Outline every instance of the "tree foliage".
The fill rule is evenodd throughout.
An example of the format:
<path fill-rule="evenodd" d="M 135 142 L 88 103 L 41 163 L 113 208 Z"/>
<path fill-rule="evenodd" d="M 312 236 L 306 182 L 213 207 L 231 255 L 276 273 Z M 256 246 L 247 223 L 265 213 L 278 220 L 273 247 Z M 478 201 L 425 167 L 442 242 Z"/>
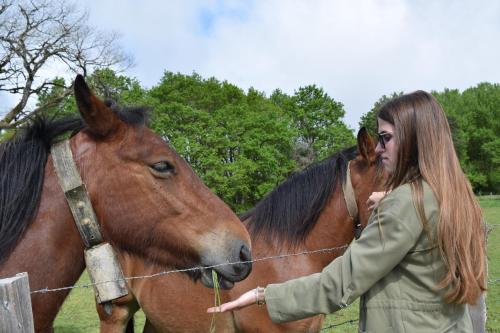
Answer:
<path fill-rule="evenodd" d="M 500 129 L 500 84 L 481 83 L 466 90 L 461 93 L 457 90 L 446 89 L 442 92 L 433 92 L 434 96 L 440 101 L 450 121 L 456 150 L 463 168 L 471 182 L 476 192 L 491 192 L 500 193 L 500 141 L 499 137 Z"/>
<path fill-rule="evenodd" d="M 118 74 L 112 69 L 106 68 L 104 69 L 97 69 L 86 79 L 88 84 L 96 94 L 105 99 L 109 99 L 120 105 L 140 105 L 145 106 L 149 105 L 147 90 L 142 87 L 137 79 Z M 67 82 L 62 78 L 59 77 L 52 80 L 51 88 L 38 94 L 38 107 L 44 106 L 44 113 L 50 117 L 61 117 L 75 115 L 77 114 L 76 104 L 72 95 L 66 95 L 62 98 L 57 97 L 64 94 L 65 87 L 72 84 Z"/>
<path fill-rule="evenodd" d="M 69 87 L 60 85 L 64 81 L 58 80 L 46 80 L 39 78 L 42 72 L 58 67 L 85 75 L 98 68 L 105 68 L 119 65 L 127 67 L 131 64 L 131 60 L 117 45 L 118 35 L 114 33 L 106 33 L 94 30 L 86 24 L 87 14 L 79 10 L 75 4 L 60 0 L 53 1 L 49 0 L 0 0 L 0 91 L 19 96 L 18 102 L 0 121 L 0 128 L 14 127 L 35 110 L 27 110 L 28 101 L 34 96 L 46 93 L 52 87 L 59 85 L 59 94 L 51 96 L 56 100 L 45 101 L 50 105 L 39 105 L 39 111 L 58 103 L 72 93 Z"/>
<path fill-rule="evenodd" d="M 456 89 L 445 89 L 441 92 L 437 91 L 432 92 L 442 106 L 447 116 L 451 129 L 456 152 L 463 169 L 477 193 L 488 192 L 500 193 L 500 140 L 498 135 L 500 131 L 500 84 L 481 83 L 462 92 Z M 395 92 L 389 96 L 384 95 L 376 102 L 371 110 L 362 116 L 359 123 L 360 127 L 364 126 L 375 132 L 377 127 L 376 120 L 376 115 L 381 106 L 390 100 L 403 94 Z"/>
<path fill-rule="evenodd" d="M 289 115 L 292 121 L 291 126 L 297 130 L 299 134 L 295 137 L 294 144 L 294 158 L 299 168 L 302 168 L 314 161 L 324 158 L 339 150 L 355 143 L 355 139 L 351 130 L 345 125 L 342 119 L 345 114 L 342 103 L 336 101 L 323 91 L 323 89 L 314 85 L 309 85 L 297 89 L 292 97 L 278 89 L 274 91 L 270 97 L 272 101 Z"/>
<path fill-rule="evenodd" d="M 89 84 L 101 97 L 113 99 L 121 105 L 145 105 L 152 109 L 151 127 L 166 139 L 184 157 L 206 184 L 236 211 L 241 212 L 249 208 L 291 173 L 342 148 L 354 144 L 353 132 L 341 121 L 344 113 L 342 104 L 332 99 L 320 88 L 314 85 L 298 88 L 293 95 L 287 95 L 277 88 L 268 99 L 263 93 L 252 88 L 245 91 L 230 83 L 212 78 L 206 79 L 195 73 L 188 75 L 165 72 L 159 83 L 149 90 L 143 88 L 136 79 L 121 75 L 110 69 L 99 69 L 88 77 Z M 455 145 L 461 164 L 476 192 L 500 192 L 500 140 L 497 136 L 500 131 L 500 88 L 498 84 L 483 83 L 464 91 L 446 89 L 441 92 L 432 92 L 443 106 L 449 120 Z M 403 94 L 397 92 L 382 96 L 360 120 L 360 125 L 376 131 L 375 115 L 383 104 Z M 77 112 L 72 97 L 66 97 L 62 102 L 48 109 L 51 115 L 67 115 Z M 39 95 L 39 103 L 44 104 L 54 99 L 67 84 L 63 79 L 57 78 L 49 91 Z"/>
<path fill-rule="evenodd" d="M 286 114 L 266 98 L 263 93 L 251 88 L 247 93 L 227 82 L 220 82 L 214 78 L 204 79 L 197 74 L 187 75 L 166 72 L 158 85 L 152 88 L 150 92 L 154 111 L 152 122 L 153 128 L 167 139 L 178 152 L 187 160 L 208 186 L 212 188 L 223 200 L 231 205 L 234 210 L 241 212 L 251 207 L 266 193 L 276 186 L 295 166 L 291 157 L 293 140 L 296 134 Z"/>
<path fill-rule="evenodd" d="M 360 128 L 364 127 L 368 129 L 372 133 L 377 133 L 377 121 L 376 116 L 382 106 L 389 101 L 404 94 L 401 92 L 393 92 L 390 96 L 384 95 L 377 100 L 371 110 L 361 116 L 359 123 Z"/>

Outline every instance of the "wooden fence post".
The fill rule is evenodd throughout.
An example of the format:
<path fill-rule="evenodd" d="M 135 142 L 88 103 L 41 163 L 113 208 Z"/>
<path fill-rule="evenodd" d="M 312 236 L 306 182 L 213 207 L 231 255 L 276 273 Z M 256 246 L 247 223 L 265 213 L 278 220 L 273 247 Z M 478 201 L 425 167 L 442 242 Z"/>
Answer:
<path fill-rule="evenodd" d="M 13 277 L 4 279 L 0 279 L 0 333 L 34 333 L 34 326 L 29 285 L 28 274 L 26 273 L 20 273 Z"/>

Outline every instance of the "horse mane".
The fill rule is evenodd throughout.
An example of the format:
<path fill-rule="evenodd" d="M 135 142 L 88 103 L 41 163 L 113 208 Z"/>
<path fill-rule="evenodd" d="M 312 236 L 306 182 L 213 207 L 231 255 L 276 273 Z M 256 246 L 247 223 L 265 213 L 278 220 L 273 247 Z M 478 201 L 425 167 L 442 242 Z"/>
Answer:
<path fill-rule="evenodd" d="M 122 107 L 110 99 L 105 100 L 105 105 L 113 110 L 118 117 L 124 122 L 130 125 L 137 125 L 144 126 L 148 124 L 150 111 L 148 108 L 140 106 L 141 107 Z"/>
<path fill-rule="evenodd" d="M 74 134 L 85 128 L 84 120 L 75 117 L 50 120 L 42 116 L 35 116 L 29 121 L 28 125 L 17 130 L 13 138 L 0 144 L 0 265 L 9 256 L 33 220 L 38 210 L 44 178 L 45 167 L 52 144 L 56 142 L 58 137 L 70 131 Z M 125 123 L 132 125 L 145 124 L 147 117 L 147 110 L 143 108 L 136 108 L 120 109 L 112 102 L 106 100 L 106 105 L 111 108 Z"/>
<path fill-rule="evenodd" d="M 252 238 L 263 237 L 265 241 L 282 243 L 286 241 L 291 247 L 295 247 L 303 242 L 314 227 L 320 215 L 328 200 L 335 190 L 337 185 L 345 181 L 348 162 L 356 157 L 357 153 L 356 147 L 349 147 L 321 161 L 311 165 L 299 173 L 292 174 L 289 178 L 268 194 L 253 208 L 239 216 L 241 220 L 246 222 Z"/>

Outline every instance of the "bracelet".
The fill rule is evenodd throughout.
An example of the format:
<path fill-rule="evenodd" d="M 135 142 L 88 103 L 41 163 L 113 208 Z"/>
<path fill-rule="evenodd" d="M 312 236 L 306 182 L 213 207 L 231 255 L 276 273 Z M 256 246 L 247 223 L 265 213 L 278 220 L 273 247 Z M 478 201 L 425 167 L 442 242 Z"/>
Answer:
<path fill-rule="evenodd" d="M 258 286 L 255 290 L 254 288 L 255 294 L 256 304 L 260 306 L 264 305 L 266 304 L 265 297 L 265 289 L 264 287 L 260 287 Z"/>

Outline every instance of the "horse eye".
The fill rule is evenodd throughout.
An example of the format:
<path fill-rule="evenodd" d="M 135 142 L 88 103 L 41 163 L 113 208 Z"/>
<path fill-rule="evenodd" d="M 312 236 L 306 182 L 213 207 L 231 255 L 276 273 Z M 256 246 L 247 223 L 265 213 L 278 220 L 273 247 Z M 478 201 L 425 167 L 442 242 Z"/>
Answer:
<path fill-rule="evenodd" d="M 159 173 L 172 173 L 176 170 L 175 169 L 168 161 L 161 161 L 150 166 L 153 170 Z"/>

